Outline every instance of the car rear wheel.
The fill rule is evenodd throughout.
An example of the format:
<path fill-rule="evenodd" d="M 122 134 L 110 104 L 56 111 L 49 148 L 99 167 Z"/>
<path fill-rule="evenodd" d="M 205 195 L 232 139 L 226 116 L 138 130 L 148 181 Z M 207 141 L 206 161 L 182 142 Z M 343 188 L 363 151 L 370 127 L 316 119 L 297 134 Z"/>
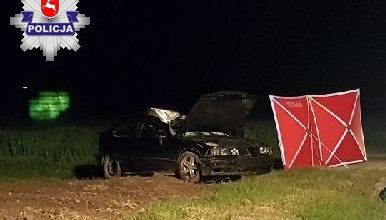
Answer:
<path fill-rule="evenodd" d="M 104 176 L 107 180 L 108 179 L 112 177 L 120 177 L 121 175 L 121 168 L 119 162 L 111 157 L 110 155 L 106 155 L 104 156 L 103 165 L 103 170 Z"/>
<path fill-rule="evenodd" d="M 178 161 L 178 166 L 177 173 L 179 178 L 185 181 L 189 182 L 196 183 L 200 182 L 201 178 L 201 170 L 199 157 L 195 154 L 191 152 L 184 152 L 180 157 Z"/>

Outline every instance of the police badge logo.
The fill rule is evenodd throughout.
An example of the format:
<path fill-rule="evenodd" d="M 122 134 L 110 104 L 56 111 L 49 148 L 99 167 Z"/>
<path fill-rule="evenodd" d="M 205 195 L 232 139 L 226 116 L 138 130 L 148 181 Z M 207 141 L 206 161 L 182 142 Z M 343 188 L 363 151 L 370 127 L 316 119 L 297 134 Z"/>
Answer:
<path fill-rule="evenodd" d="M 41 10 L 44 16 L 48 17 L 46 18 L 51 18 L 58 14 L 59 6 L 59 1 L 57 0 L 41 0 Z"/>
<path fill-rule="evenodd" d="M 57 53 L 60 48 L 77 51 L 80 47 L 76 32 L 90 24 L 90 18 L 82 14 L 77 11 L 77 4 L 80 0 L 22 0 L 24 11 L 10 18 L 10 25 L 20 28 L 23 33 L 22 43 L 20 47 L 24 51 L 40 48 L 43 52 L 43 56 L 45 56 L 47 61 L 53 61 Z"/>

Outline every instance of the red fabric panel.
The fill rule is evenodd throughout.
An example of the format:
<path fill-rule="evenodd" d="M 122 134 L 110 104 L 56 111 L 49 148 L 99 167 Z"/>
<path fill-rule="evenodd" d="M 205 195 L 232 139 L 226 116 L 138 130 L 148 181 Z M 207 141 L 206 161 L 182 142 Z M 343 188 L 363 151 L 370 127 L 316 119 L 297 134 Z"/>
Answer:
<path fill-rule="evenodd" d="M 323 163 L 325 163 L 331 153 L 335 148 L 343 134 L 346 128 L 334 117 L 330 114 L 324 109 L 312 100 L 311 99 L 310 103 L 314 111 L 315 116 L 316 120 L 316 125 L 319 131 L 320 139 L 322 146 L 321 145 L 322 157 Z"/>
<path fill-rule="evenodd" d="M 300 121 L 303 125 L 307 126 L 308 120 L 308 106 L 306 97 L 300 97 L 298 98 L 276 98 L 274 99 L 278 102 L 287 110 Z"/>
<path fill-rule="evenodd" d="M 312 154 L 311 156 L 313 157 L 313 161 L 312 166 L 320 166 L 324 165 L 322 164 L 322 160 L 320 154 L 320 150 L 319 146 L 318 142 L 319 143 L 316 138 L 312 137 Z"/>
<path fill-rule="evenodd" d="M 327 165 L 326 163 L 325 166 L 335 165 L 339 164 L 343 162 L 342 159 L 339 158 L 335 155 L 333 155 Z"/>
<path fill-rule="evenodd" d="M 364 160 L 364 158 L 359 148 L 352 135 L 348 132 L 347 134 L 336 151 L 334 155 L 338 158 L 343 162 L 347 162 L 359 160 Z M 326 164 L 330 166 L 339 164 L 340 162 L 336 160 L 331 160 Z"/>
<path fill-rule="evenodd" d="M 304 143 L 301 147 L 299 152 L 292 165 L 290 168 L 301 168 L 308 167 L 312 166 L 312 157 L 309 155 L 313 154 L 311 152 L 311 148 L 310 137 L 308 134 L 307 137 Z M 290 164 L 290 161 L 289 162 Z"/>
<path fill-rule="evenodd" d="M 299 147 L 302 140 L 306 132 L 284 109 L 275 103 L 274 102 L 274 107 L 276 112 L 276 116 L 279 123 L 280 131 L 282 132 L 280 132 L 282 143 L 285 149 L 284 156 L 288 166 L 290 162 L 293 158 L 296 152 Z M 287 132 L 290 131 L 292 132 Z"/>
<path fill-rule="evenodd" d="M 277 97 L 271 96 L 272 106 L 275 112 L 278 134 L 280 136 L 282 148 L 282 154 L 285 160 L 285 168 L 299 168 L 313 166 L 328 166 L 339 165 L 356 161 L 365 160 L 365 147 L 361 122 L 361 110 L 358 91 L 350 91 L 350 92 L 330 94 L 322 96 L 285 97 Z M 306 133 L 307 136 L 302 146 L 301 145 Z M 302 123 L 306 129 L 303 128 L 298 122 Z M 346 135 L 342 137 L 345 131 Z M 354 117 L 351 118 L 352 112 Z M 357 103 L 355 103 L 358 95 Z M 275 99 L 279 104 L 275 103 Z"/>
<path fill-rule="evenodd" d="M 319 139 L 318 134 L 314 120 L 314 116 L 312 115 L 311 115 L 309 127 L 309 134 L 311 138 L 311 142 L 310 143 L 312 151 L 311 152 L 311 156 L 313 157 L 313 161 L 312 165 L 315 166 L 320 166 L 322 165 L 321 160 L 319 144 Z M 311 111 L 310 112 L 311 114 Z"/>
<path fill-rule="evenodd" d="M 328 109 L 333 112 L 338 116 L 344 121 L 347 123 L 349 122 L 351 115 L 351 114 L 356 97 L 357 92 L 353 92 L 346 94 L 342 95 L 338 95 L 322 97 L 318 97 L 318 96 L 312 98 Z"/>
<path fill-rule="evenodd" d="M 358 98 L 357 104 L 355 108 L 353 118 L 351 124 L 351 129 L 353 132 L 355 136 L 355 137 L 359 144 L 362 150 L 364 151 L 364 145 L 365 147 L 364 140 L 364 139 L 362 135 L 363 134 L 361 122 L 361 112 L 360 105 L 360 101 Z"/>

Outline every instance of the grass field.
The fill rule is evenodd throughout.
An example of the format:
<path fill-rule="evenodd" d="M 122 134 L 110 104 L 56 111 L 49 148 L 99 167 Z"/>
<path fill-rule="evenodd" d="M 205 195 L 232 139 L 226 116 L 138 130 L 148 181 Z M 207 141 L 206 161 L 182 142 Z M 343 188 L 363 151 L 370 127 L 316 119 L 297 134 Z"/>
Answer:
<path fill-rule="evenodd" d="M 212 186 L 217 190 L 211 194 L 201 198 L 187 201 L 175 200 L 162 202 L 148 206 L 147 213 L 139 213 L 135 215 L 127 216 L 127 219 L 351 219 L 386 219 L 386 204 L 377 200 L 377 193 L 376 184 L 381 181 L 386 185 L 386 169 L 365 169 L 353 167 L 347 169 L 309 169 L 286 172 L 276 171 L 266 175 L 246 177 L 241 181 Z M 2 126 L 0 130 L 0 181 L 40 179 L 45 178 L 65 179 L 74 178 L 73 169 L 77 166 L 97 163 L 93 155 L 97 154 L 99 133 L 110 126 L 111 122 L 90 122 L 82 124 L 62 123 L 11 125 Z M 386 124 L 385 116 L 365 118 L 364 125 L 367 152 L 371 155 L 378 155 L 385 154 L 386 133 L 385 132 Z M 251 121 L 246 128 L 246 136 L 250 139 L 263 142 L 277 147 L 277 140 L 273 121 Z M 278 158 L 279 152 L 276 147 L 275 153 Z"/>
<path fill-rule="evenodd" d="M 0 131 L 0 180 L 25 179 L 30 179 L 46 177 L 63 178 L 73 178 L 73 170 L 75 166 L 89 164 L 96 164 L 95 155 L 98 149 L 98 134 L 108 126 L 92 124 L 81 125 L 61 124 L 33 124 L 3 127 Z"/>
<path fill-rule="evenodd" d="M 77 166 L 97 163 L 94 156 L 98 150 L 98 136 L 100 132 L 107 129 L 113 123 L 108 120 L 95 120 L 81 123 L 60 122 L 48 123 L 37 123 L 18 124 L 14 123 L 2 125 L 0 129 L 0 180 L 42 178 L 40 177 L 69 178 L 74 178 L 73 169 Z M 380 115 L 378 116 L 366 117 L 364 121 L 364 127 L 367 152 L 377 154 L 385 154 L 386 150 L 383 143 L 386 143 L 386 116 Z M 278 148 L 277 138 L 273 120 L 260 120 L 258 121 L 250 121 L 246 126 L 245 133 L 248 139 L 263 142 L 274 147 L 275 157 L 280 158 L 280 152 Z"/>
<path fill-rule="evenodd" d="M 386 170 L 350 168 L 346 169 L 324 170 L 313 169 L 292 171 L 288 172 L 280 171 L 260 176 L 248 177 L 239 182 L 229 183 L 221 185 L 216 192 L 203 198 L 190 201 L 176 201 L 160 203 L 150 207 L 147 212 L 133 216 L 128 216 L 127 219 L 327 219 L 348 219 L 353 220 L 372 219 L 377 220 L 386 219 L 386 203 L 378 201 L 376 183 L 386 177 Z"/>

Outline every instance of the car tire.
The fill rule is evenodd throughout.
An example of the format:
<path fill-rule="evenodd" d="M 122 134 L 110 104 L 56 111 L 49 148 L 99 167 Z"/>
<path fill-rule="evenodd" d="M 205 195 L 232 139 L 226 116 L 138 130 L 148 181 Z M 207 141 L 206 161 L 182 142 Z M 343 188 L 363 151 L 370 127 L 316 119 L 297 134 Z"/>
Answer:
<path fill-rule="evenodd" d="M 105 155 L 103 161 L 103 170 L 104 178 L 107 179 L 111 178 L 112 177 L 120 177 L 122 173 L 121 171 L 121 167 L 119 161 L 118 161 L 110 156 L 111 155 Z"/>
<path fill-rule="evenodd" d="M 198 156 L 195 153 L 187 151 L 183 153 L 182 153 L 178 160 L 177 165 L 177 174 L 180 179 L 187 182 L 196 183 L 200 182 L 202 177 L 201 172 L 201 163 Z"/>

